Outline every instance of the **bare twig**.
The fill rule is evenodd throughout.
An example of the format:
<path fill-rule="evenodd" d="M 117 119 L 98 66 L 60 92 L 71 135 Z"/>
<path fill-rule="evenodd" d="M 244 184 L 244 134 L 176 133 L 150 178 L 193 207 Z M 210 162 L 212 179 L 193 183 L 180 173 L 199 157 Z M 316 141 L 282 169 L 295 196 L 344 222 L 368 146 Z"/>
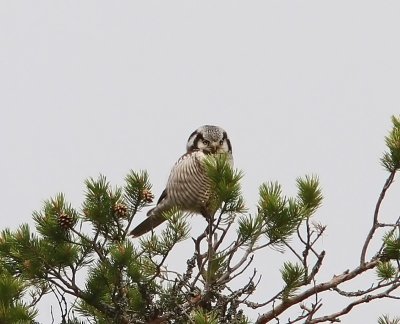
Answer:
<path fill-rule="evenodd" d="M 304 264 L 304 260 L 303 259 L 296 251 L 286 240 L 282 240 L 282 241 L 286 247 L 288 247 L 290 250 L 299 260 L 301 262 Z"/>
<path fill-rule="evenodd" d="M 371 294 L 371 293 L 383 288 L 388 287 L 394 284 L 398 281 L 398 277 L 397 279 L 387 282 L 379 282 L 378 285 L 373 285 L 369 288 L 364 290 L 352 291 L 349 292 L 347 291 L 342 290 L 337 287 L 333 288 L 333 290 L 337 292 L 340 295 L 346 297 L 359 297 L 367 294 Z"/>
<path fill-rule="evenodd" d="M 372 227 L 371 228 L 364 243 L 361 253 L 360 261 L 360 265 L 364 264 L 365 262 L 367 249 L 377 228 L 379 227 L 378 218 L 381 205 L 387 191 L 393 182 L 396 173 L 396 169 L 389 174 L 389 175 L 382 189 L 377 202 L 375 208 Z"/>
<path fill-rule="evenodd" d="M 325 256 L 325 251 L 322 251 L 318 257 L 318 258 L 310 274 L 306 279 L 306 284 L 309 284 L 311 281 L 312 279 L 313 281 L 320 268 L 322 264 L 323 260 Z"/>

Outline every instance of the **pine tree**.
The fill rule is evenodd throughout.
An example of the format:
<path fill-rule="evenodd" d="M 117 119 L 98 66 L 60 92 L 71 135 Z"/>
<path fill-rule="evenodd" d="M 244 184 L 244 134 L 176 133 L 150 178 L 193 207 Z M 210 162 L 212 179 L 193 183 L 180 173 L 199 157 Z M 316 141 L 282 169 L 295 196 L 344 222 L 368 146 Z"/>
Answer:
<path fill-rule="evenodd" d="M 0 237 L 0 323 L 34 323 L 38 304 L 45 294 L 55 294 L 60 306 L 62 323 L 250 323 L 247 310 L 256 309 L 260 314 L 254 323 L 260 324 L 279 319 L 286 321 L 285 314 L 294 308 L 298 310 L 296 317 L 287 322 L 336 322 L 353 309 L 371 301 L 383 298 L 397 298 L 400 284 L 400 218 L 390 223 L 382 223 L 379 216 L 382 202 L 400 167 L 400 118 L 392 117 L 393 126 L 386 138 L 387 150 L 380 161 L 389 174 L 377 201 L 371 227 L 360 252 L 360 261 L 355 268 L 333 275 L 332 280 L 322 281 L 318 277 L 326 252 L 317 245 L 327 229 L 314 218 L 324 199 L 317 175 L 307 175 L 296 179 L 297 193 L 294 197 L 287 197 L 278 182 L 267 182 L 260 185 L 258 205 L 254 214 L 248 212 L 242 196 L 240 182 L 243 174 L 231 168 L 224 158 L 210 158 L 204 163 L 212 183 L 213 202 L 217 211 L 211 219 L 204 222 L 204 232 L 193 239 L 193 255 L 185 261 L 185 271 L 177 273 L 167 261 L 172 250 L 178 249 L 181 241 L 190 239 L 190 228 L 188 218 L 182 211 L 175 209 L 164 214 L 168 221 L 167 226 L 139 239 L 133 239 L 128 236 L 133 219 L 142 209 L 150 205 L 154 198 L 147 173 L 131 171 L 127 176 L 123 187 L 112 187 L 104 176 L 85 181 L 86 195 L 81 209 L 75 209 L 61 193 L 44 202 L 43 209 L 32 214 L 35 224 L 34 230 L 24 223 L 16 231 L 2 230 Z M 291 257 L 280 266 L 270 265 L 269 271 L 280 271 L 282 279 L 282 290 L 274 292 L 266 291 L 263 300 L 253 300 L 254 293 L 262 281 L 268 287 L 268 278 L 261 278 L 260 270 L 251 267 L 255 258 L 285 250 Z M 367 287 L 353 291 L 344 290 L 343 285 L 368 272 L 375 273 L 375 281 Z M 332 313 L 324 313 L 323 298 L 331 293 L 348 300 L 345 306 Z M 378 319 L 378 323 L 398 323 L 399 319 L 385 315 Z M 383 240 L 377 250 L 367 253 L 376 240 Z M 70 304 L 64 296 L 72 297 L 77 301 Z"/>

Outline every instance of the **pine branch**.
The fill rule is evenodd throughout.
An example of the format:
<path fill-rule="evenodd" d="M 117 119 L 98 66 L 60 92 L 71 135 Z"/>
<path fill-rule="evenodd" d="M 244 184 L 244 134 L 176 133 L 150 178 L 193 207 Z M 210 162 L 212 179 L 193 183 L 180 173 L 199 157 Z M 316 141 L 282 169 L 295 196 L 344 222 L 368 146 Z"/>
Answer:
<path fill-rule="evenodd" d="M 399 287 L 400 287 L 400 282 L 395 284 L 383 292 L 375 295 L 366 295 L 350 303 L 345 307 L 339 311 L 328 315 L 313 319 L 307 322 L 307 323 L 311 324 L 325 322 L 340 322 L 339 318 L 344 315 L 350 312 L 354 307 L 365 303 L 369 303 L 371 301 L 376 299 L 389 298 L 400 299 L 400 297 L 396 297 L 390 296 L 390 293 Z"/>
<path fill-rule="evenodd" d="M 343 283 L 348 281 L 365 272 L 373 268 L 378 264 L 379 260 L 373 260 L 363 264 L 356 268 L 351 271 L 347 271 L 340 275 L 336 276 L 331 280 L 314 286 L 308 289 L 301 293 L 287 299 L 278 305 L 274 307 L 274 309 L 266 313 L 259 316 L 255 324 L 261 324 L 266 323 L 271 320 L 275 318 L 291 307 L 302 302 L 314 294 L 323 292 L 334 288 Z"/>

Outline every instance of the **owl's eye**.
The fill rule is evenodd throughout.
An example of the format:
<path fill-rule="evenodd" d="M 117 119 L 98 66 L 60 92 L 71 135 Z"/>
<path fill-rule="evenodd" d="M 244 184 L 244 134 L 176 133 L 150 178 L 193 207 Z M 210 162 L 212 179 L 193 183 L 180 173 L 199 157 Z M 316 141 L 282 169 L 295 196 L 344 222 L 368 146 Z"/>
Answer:
<path fill-rule="evenodd" d="M 223 145 L 224 141 L 225 140 L 220 140 L 219 144 L 222 145 Z"/>
<path fill-rule="evenodd" d="M 207 140 L 203 140 L 202 143 L 207 146 L 211 143 Z"/>

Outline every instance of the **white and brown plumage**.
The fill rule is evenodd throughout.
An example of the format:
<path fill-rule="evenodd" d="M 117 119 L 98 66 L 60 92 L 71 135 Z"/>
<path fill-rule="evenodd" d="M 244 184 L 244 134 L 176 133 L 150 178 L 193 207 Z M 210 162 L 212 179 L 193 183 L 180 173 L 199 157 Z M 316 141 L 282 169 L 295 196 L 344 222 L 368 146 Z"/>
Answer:
<path fill-rule="evenodd" d="M 232 149 L 230 141 L 225 130 L 217 126 L 205 125 L 200 127 L 190 135 L 187 144 L 187 151 L 175 164 L 172 169 L 165 188 L 158 201 L 156 206 L 147 213 L 148 218 L 132 230 L 130 234 L 136 237 L 145 234 L 165 221 L 162 213 L 176 207 L 183 211 L 201 214 L 206 217 L 209 216 L 209 206 L 211 182 L 206 173 L 203 163 L 204 158 L 208 155 L 213 154 L 228 154 L 228 158 L 232 161 Z"/>

